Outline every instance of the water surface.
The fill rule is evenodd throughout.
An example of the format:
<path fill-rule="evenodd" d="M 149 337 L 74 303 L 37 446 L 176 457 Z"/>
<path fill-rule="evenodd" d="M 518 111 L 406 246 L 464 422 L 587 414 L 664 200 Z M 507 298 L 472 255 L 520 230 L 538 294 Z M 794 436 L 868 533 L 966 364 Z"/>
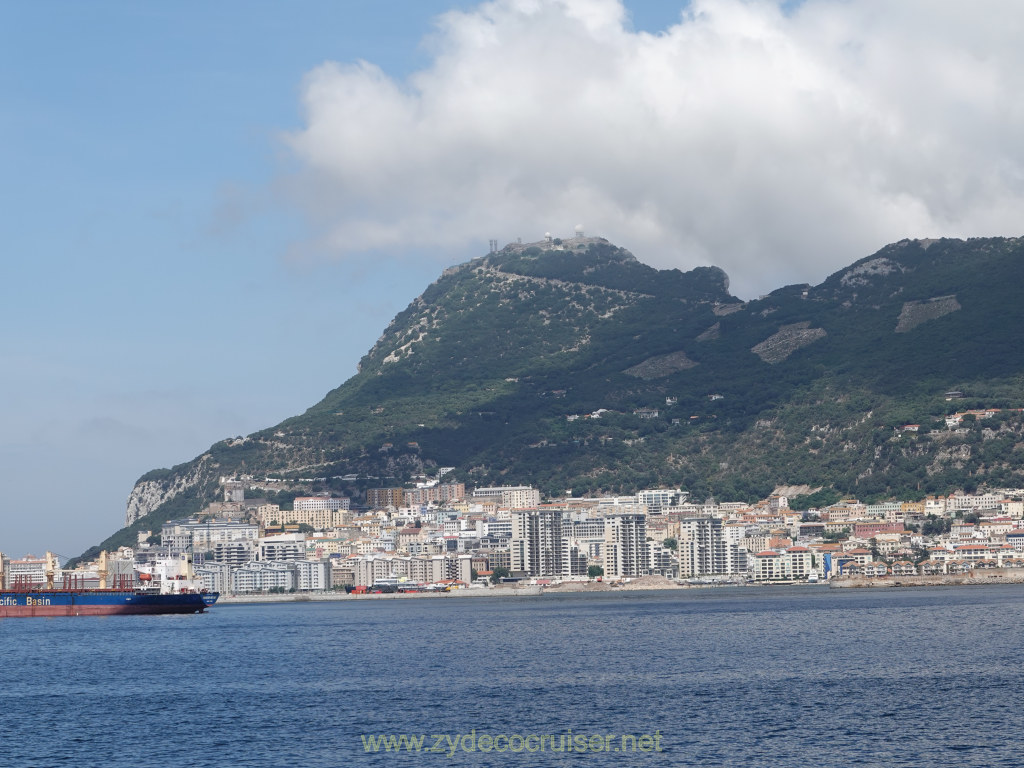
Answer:
<path fill-rule="evenodd" d="M 354 766 L 744 766 L 1020 766 L 1024 761 L 1016 740 L 1024 725 L 1024 680 L 1018 660 L 1024 633 L 1024 586 L 832 591 L 824 587 L 689 590 L 685 592 L 547 595 L 539 598 L 415 599 L 220 606 L 201 616 L 4 619 L 0 623 L 5 674 L 0 696 L 6 726 L 0 766 L 300 766 L 307 768 Z M 420 753 L 367 751 L 363 737 L 424 735 Z M 572 737 L 600 735 L 585 752 L 552 752 L 571 730 Z M 482 752 L 475 740 L 452 741 L 475 732 L 523 751 Z M 658 734 L 658 750 L 638 751 L 632 738 Z"/>

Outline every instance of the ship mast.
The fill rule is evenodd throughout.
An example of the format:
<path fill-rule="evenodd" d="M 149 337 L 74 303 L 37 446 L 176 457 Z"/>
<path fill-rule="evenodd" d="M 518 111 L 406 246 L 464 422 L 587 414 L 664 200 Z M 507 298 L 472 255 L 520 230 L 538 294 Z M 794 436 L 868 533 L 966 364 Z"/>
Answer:
<path fill-rule="evenodd" d="M 52 552 L 46 551 L 46 571 L 45 571 L 46 587 L 49 591 L 54 589 L 55 574 L 57 569 L 56 557 Z"/>
<path fill-rule="evenodd" d="M 99 556 L 99 566 L 98 570 L 99 584 L 99 589 L 107 589 L 107 578 L 108 574 L 107 563 L 107 553 L 104 549 Z"/>

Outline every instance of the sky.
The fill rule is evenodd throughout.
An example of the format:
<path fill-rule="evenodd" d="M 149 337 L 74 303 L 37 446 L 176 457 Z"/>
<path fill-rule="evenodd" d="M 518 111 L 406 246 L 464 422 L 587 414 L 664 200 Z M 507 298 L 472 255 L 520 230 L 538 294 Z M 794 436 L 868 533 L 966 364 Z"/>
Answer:
<path fill-rule="evenodd" d="M 747 300 L 786 284 L 814 282 L 902 237 L 1019 236 L 1024 187 L 1024 5 L 1001 1 L 901 0 L 492 0 L 337 0 L 140 3 L 121 0 L 0 3 L 0 474 L 0 551 L 13 556 L 47 551 L 73 557 L 121 527 L 133 482 L 148 470 L 189 461 L 218 440 L 262 429 L 303 411 L 349 377 L 390 320 L 447 267 L 484 254 L 488 243 L 570 235 L 577 224 L 661 269 L 719 265 L 729 274 L 733 293 Z"/>

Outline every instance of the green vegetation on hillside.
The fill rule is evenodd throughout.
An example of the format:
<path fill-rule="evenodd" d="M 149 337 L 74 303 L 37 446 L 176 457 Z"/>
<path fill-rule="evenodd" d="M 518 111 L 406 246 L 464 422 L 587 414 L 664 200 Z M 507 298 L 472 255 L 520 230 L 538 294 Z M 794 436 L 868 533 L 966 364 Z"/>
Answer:
<path fill-rule="evenodd" d="M 147 515 L 142 530 L 195 510 L 209 499 L 218 474 L 279 475 L 292 478 L 357 475 L 396 485 L 442 465 L 457 468 L 448 478 L 473 484 L 532 483 L 550 495 L 628 492 L 647 487 L 683 487 L 696 497 L 754 501 L 782 484 L 822 489 L 795 502 L 809 506 L 847 495 L 864 499 L 905 498 L 992 485 L 1024 487 L 1024 421 L 1013 409 L 1024 407 L 1024 308 L 1015 291 L 1024 281 L 1024 246 L 1013 238 L 896 243 L 813 286 L 789 286 L 746 305 L 728 294 L 725 274 L 715 268 L 657 271 L 607 242 L 514 246 L 449 270 L 395 319 L 360 363 L 360 372 L 304 413 L 247 438 L 223 441 L 210 448 L 207 482 Z M 975 408 L 1003 408 L 999 415 L 946 428 L 946 415 Z M 194 463 L 146 475 L 162 483 L 196 468 Z M 104 544 L 135 541 L 126 529 Z M 357 496 L 367 481 L 346 487 Z"/>

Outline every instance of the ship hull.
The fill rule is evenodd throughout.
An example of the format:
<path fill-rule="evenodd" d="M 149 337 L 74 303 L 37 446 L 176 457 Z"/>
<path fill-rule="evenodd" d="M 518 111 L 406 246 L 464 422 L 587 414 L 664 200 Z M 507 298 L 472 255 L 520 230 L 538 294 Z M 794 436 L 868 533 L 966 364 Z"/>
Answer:
<path fill-rule="evenodd" d="M 216 593 L 153 594 L 143 592 L 116 590 L 44 590 L 27 592 L 6 590 L 0 592 L 0 618 L 9 617 L 96 616 L 115 615 L 166 614 L 180 614 L 201 613 L 216 600 Z"/>

